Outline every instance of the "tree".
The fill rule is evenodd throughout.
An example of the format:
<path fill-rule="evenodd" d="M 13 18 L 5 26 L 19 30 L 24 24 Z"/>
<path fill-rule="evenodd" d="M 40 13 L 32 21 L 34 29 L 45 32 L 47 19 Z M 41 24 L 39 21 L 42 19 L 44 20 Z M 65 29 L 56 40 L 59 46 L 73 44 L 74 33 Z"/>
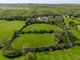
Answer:
<path fill-rule="evenodd" d="M 69 22 L 70 27 L 76 30 L 78 30 L 77 25 L 72 21 Z"/>
<path fill-rule="evenodd" d="M 56 39 L 58 42 L 58 44 L 60 44 L 64 43 L 64 31 L 61 29 L 58 29 L 54 30 L 54 31 Z"/>
<path fill-rule="evenodd" d="M 30 52 L 29 51 L 26 55 L 26 57 L 27 55 L 26 60 L 36 60 L 36 57 L 34 53 Z"/>
<path fill-rule="evenodd" d="M 70 41 L 72 44 L 73 45 L 75 45 L 75 42 L 77 39 L 71 31 L 69 31 Z"/>
<path fill-rule="evenodd" d="M 3 37 L 2 41 L 0 43 L 0 48 L 7 46 L 8 39 L 5 37 Z"/>
<path fill-rule="evenodd" d="M 8 48 L 4 47 L 6 48 L 3 48 L 2 52 L 3 50 L 3 55 L 9 58 L 13 58 L 18 57 L 22 55 L 22 51 L 15 48 L 10 47 Z"/>
<path fill-rule="evenodd" d="M 24 43 L 23 48 L 29 48 L 31 46 L 30 43 Z M 29 52 L 26 50 L 22 50 L 22 54 L 25 55 Z"/>

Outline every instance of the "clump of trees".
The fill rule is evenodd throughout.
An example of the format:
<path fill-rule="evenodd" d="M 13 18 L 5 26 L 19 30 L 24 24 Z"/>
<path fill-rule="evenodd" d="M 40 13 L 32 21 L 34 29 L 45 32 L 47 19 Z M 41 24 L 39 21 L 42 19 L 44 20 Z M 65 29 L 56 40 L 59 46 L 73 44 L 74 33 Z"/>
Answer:
<path fill-rule="evenodd" d="M 76 30 L 78 30 L 78 28 L 76 24 L 72 21 L 69 22 L 70 27 Z"/>
<path fill-rule="evenodd" d="M 71 47 L 75 45 L 75 40 L 77 39 L 71 31 L 65 32 L 65 31 L 61 29 L 58 29 L 54 31 L 57 42 L 58 40 L 57 44 L 63 45 Z M 68 32 L 69 35 L 67 35 Z"/>
<path fill-rule="evenodd" d="M 12 21 L 16 20 L 20 20 L 24 21 L 29 17 L 23 16 L 9 16 L 11 17 L 0 18 L 2 20 Z"/>
<path fill-rule="evenodd" d="M 51 25 L 56 24 L 54 25 L 60 26 L 62 22 L 61 19 L 62 18 L 58 16 L 54 17 L 56 16 L 51 17 L 53 16 L 45 17 L 46 16 L 42 17 L 37 17 L 33 18 L 30 22 L 32 24 L 36 23 L 36 24 L 40 23 L 51 24 Z M 27 22 L 27 21 L 26 20 L 26 22 Z"/>
<path fill-rule="evenodd" d="M 80 16 L 80 14 L 76 13 L 78 14 L 74 14 L 73 17 L 75 18 L 79 18 Z"/>
<path fill-rule="evenodd" d="M 54 23 L 53 19 L 54 21 L 53 17 L 36 17 L 32 19 L 30 23 L 33 23 L 31 24 L 35 23 L 38 24 L 36 23 L 41 23 L 50 24 L 54 24 Z"/>
<path fill-rule="evenodd" d="M 54 29 L 55 36 L 58 43 L 59 44 L 61 44 L 65 42 L 64 38 L 65 39 L 64 31 L 61 29 L 56 29 L 55 31 Z"/>
<path fill-rule="evenodd" d="M 3 37 L 2 41 L 0 43 L 0 48 L 2 48 L 6 46 L 7 46 L 8 39 L 5 37 Z"/>
<path fill-rule="evenodd" d="M 31 52 L 28 52 L 26 55 L 26 56 L 25 60 L 36 60 L 36 58 L 35 53 Z"/>
<path fill-rule="evenodd" d="M 6 48 L 7 47 L 3 48 L 3 54 L 5 57 L 12 58 L 18 57 L 22 55 L 22 51 L 15 48 L 10 48 L 12 47 Z"/>

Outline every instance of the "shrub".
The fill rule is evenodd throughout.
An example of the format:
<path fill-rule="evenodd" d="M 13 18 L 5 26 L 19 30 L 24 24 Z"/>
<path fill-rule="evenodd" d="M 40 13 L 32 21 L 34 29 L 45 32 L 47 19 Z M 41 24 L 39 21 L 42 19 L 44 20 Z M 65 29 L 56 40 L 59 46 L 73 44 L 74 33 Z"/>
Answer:
<path fill-rule="evenodd" d="M 65 47 L 63 48 L 67 49 L 73 47 L 70 45 L 67 44 L 63 46 Z"/>
<path fill-rule="evenodd" d="M 4 48 L 3 47 L 7 46 L 8 39 L 4 37 L 0 43 L 0 48 Z"/>
<path fill-rule="evenodd" d="M 21 33 L 21 34 L 32 33 L 53 33 L 55 31 L 51 30 L 40 30 L 36 29 L 32 29 L 28 31 L 24 32 L 23 30 Z"/>
<path fill-rule="evenodd" d="M 65 36 L 64 31 L 61 29 L 58 29 L 54 30 L 54 31 L 56 39 L 58 42 L 58 44 L 61 44 L 65 42 L 64 38 Z"/>
<path fill-rule="evenodd" d="M 34 53 L 30 52 L 28 52 L 27 55 L 26 55 L 28 60 L 36 60 Z"/>
<path fill-rule="evenodd" d="M 78 30 L 77 25 L 72 21 L 70 21 L 69 24 L 71 28 Z"/>
<path fill-rule="evenodd" d="M 71 31 L 69 31 L 70 43 L 69 41 L 70 45 L 72 42 L 72 45 L 75 45 L 75 42 L 77 39 Z"/>
<path fill-rule="evenodd" d="M 14 58 L 22 55 L 22 51 L 21 50 L 13 49 L 8 49 L 4 48 L 3 51 L 3 55 L 9 58 Z"/>

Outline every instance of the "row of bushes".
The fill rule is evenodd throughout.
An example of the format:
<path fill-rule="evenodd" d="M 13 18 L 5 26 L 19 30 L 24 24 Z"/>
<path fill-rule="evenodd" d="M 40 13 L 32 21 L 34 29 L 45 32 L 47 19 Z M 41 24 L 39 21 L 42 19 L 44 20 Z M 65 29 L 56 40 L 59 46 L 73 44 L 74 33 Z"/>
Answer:
<path fill-rule="evenodd" d="M 60 50 L 67 49 L 73 47 L 72 45 L 65 45 L 55 44 L 57 45 L 45 46 L 33 48 L 24 48 L 21 50 L 26 50 L 28 52 L 38 52 L 51 51 Z"/>
<path fill-rule="evenodd" d="M 21 56 L 23 54 L 25 53 L 22 53 L 22 50 L 26 50 L 28 52 L 40 52 L 49 51 L 62 50 L 65 48 L 67 49 L 72 47 L 73 46 L 66 45 L 64 46 L 56 44 L 57 45 L 45 46 L 33 48 L 23 48 L 19 50 L 20 49 L 4 49 L 3 51 L 3 55 L 9 58 L 13 58 Z"/>
<path fill-rule="evenodd" d="M 10 17 L 0 18 L 0 20 L 7 20 L 8 21 L 19 20 L 25 21 L 28 17 L 24 16 L 12 16 L 14 17 Z"/>
<path fill-rule="evenodd" d="M 41 23 L 52 24 L 60 22 L 58 20 L 61 18 L 59 17 L 60 18 L 56 17 L 54 18 L 52 17 L 48 19 L 48 17 L 44 18 L 45 17 L 41 17 L 39 20 L 38 17 L 36 18 L 37 17 L 33 18 L 30 22 L 31 24 L 36 23 Z M 6 20 L 10 21 L 17 20 L 22 20 L 27 22 L 28 20 L 27 21 L 28 17 L 24 16 L 12 16 L 14 17 L 10 17 L 0 18 L 0 20 Z"/>
<path fill-rule="evenodd" d="M 18 57 L 22 55 L 22 51 L 17 49 L 8 49 L 4 48 L 3 51 L 3 55 L 6 57 L 11 58 Z"/>
<path fill-rule="evenodd" d="M 54 19 L 52 20 L 47 19 L 49 20 L 41 20 L 35 19 L 33 20 L 29 23 L 33 23 L 31 24 L 36 23 L 36 24 L 39 23 L 43 23 L 50 24 L 54 24 Z"/>
<path fill-rule="evenodd" d="M 51 30 L 30 30 L 25 32 L 23 31 L 22 30 L 21 34 L 32 33 L 53 33 L 55 31 Z"/>

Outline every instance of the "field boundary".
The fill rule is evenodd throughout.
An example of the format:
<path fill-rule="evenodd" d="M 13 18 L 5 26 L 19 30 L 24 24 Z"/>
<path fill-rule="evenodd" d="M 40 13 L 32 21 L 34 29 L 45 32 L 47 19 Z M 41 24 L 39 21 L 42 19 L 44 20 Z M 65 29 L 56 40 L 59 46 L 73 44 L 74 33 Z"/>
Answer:
<path fill-rule="evenodd" d="M 9 42 L 8 43 L 8 47 L 7 45 L 8 49 L 14 41 L 20 33 L 21 33 L 24 28 L 26 28 L 29 24 L 30 26 L 30 22 L 33 18 L 47 16 L 45 17 L 52 16 L 60 16 L 61 17 L 61 21 L 63 24 L 65 30 L 67 34 L 67 37 L 69 38 L 67 38 L 69 42 L 71 42 L 70 39 L 70 35 L 67 27 L 64 21 L 64 19 L 62 15 L 60 14 L 44 14 L 40 15 L 32 15 L 21 29 L 14 33 L 14 34 Z M 51 49 L 58 50 L 65 48 L 67 48 L 66 46 L 63 46 L 55 45 L 53 46 L 45 46 L 34 48 L 20 48 L 20 50 L 24 50 L 33 51 L 38 51 L 40 48 L 42 52 L 42 50 L 47 50 Z M 69 46 L 68 49 L 69 48 L 70 48 Z"/>

